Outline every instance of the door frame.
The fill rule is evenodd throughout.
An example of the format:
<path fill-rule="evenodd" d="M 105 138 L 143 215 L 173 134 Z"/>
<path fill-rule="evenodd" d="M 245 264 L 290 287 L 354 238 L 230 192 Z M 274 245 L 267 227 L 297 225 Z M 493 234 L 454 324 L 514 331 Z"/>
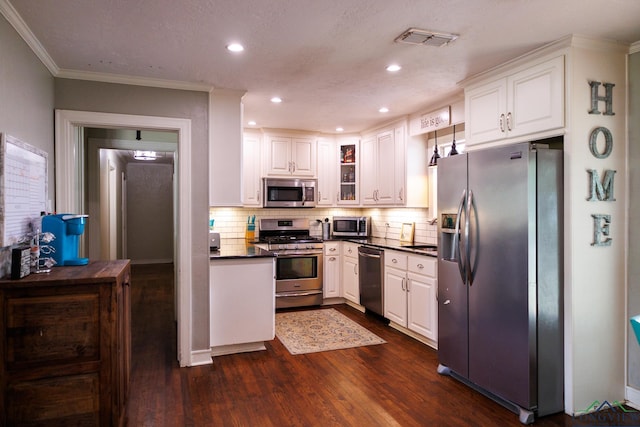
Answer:
<path fill-rule="evenodd" d="M 192 296 L 192 203 L 190 195 L 192 186 L 191 167 L 191 119 L 66 110 L 55 110 L 55 150 L 56 212 L 83 212 L 83 174 L 82 161 L 84 150 L 81 129 L 85 127 L 102 128 L 117 128 L 165 130 L 178 132 L 177 169 L 177 195 L 174 208 L 174 263 L 176 275 L 177 345 L 178 359 L 180 366 L 191 366 L 202 362 L 195 361 L 192 352 L 192 318 L 191 314 Z"/>

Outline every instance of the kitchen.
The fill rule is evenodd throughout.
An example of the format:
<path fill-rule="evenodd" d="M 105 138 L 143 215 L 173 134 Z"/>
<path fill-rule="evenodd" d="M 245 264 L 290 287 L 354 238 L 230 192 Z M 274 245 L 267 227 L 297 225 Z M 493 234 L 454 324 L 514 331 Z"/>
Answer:
<path fill-rule="evenodd" d="M 595 399 L 604 389 L 599 388 L 583 393 L 586 371 L 594 383 L 608 384 L 617 392 L 596 398 L 614 400 L 624 393 L 626 381 L 621 367 L 625 366 L 626 350 L 624 334 L 620 332 L 609 335 L 607 331 L 622 331 L 626 322 L 615 313 L 625 312 L 625 300 L 618 291 L 613 295 L 603 294 L 605 288 L 620 288 L 613 283 L 625 283 L 626 268 L 616 260 L 624 260 L 627 249 L 615 246 L 609 251 L 599 251 L 606 259 L 577 256 L 566 264 L 566 270 L 577 277 L 567 282 L 576 299 L 573 308 L 577 330 L 575 348 L 589 349 L 570 354 L 575 372 L 568 375 L 568 393 L 577 397 L 568 399 L 576 412 Z M 209 102 L 207 93 L 188 91 L 170 91 L 147 87 L 74 80 L 67 78 L 50 79 L 48 83 L 41 83 L 41 75 L 33 78 L 39 82 L 45 103 L 60 109 L 90 111 L 115 111 L 125 114 L 142 114 L 154 116 L 185 117 L 185 109 L 192 118 L 191 138 L 195 141 L 191 163 L 196 180 L 206 181 L 208 170 L 207 152 L 203 142 L 208 140 L 207 117 Z M 208 332 L 197 332 L 208 323 L 207 291 L 208 273 L 202 266 L 207 264 L 208 256 L 206 241 L 200 230 L 206 222 L 210 205 L 206 200 L 206 188 L 194 187 L 195 195 L 190 216 L 194 231 L 189 235 L 193 241 L 193 269 L 192 273 L 193 313 L 192 325 L 199 325 L 187 331 L 189 351 L 199 351 L 207 348 Z M 588 216 L 594 206 L 582 202 L 585 182 L 584 167 L 600 167 L 592 164 L 591 157 L 584 156 L 571 165 L 571 181 L 576 187 L 573 192 L 577 206 L 570 209 L 576 217 Z M 385 208 L 381 213 L 368 215 L 374 218 L 374 224 L 390 223 L 393 233 L 399 234 L 398 224 L 405 221 L 401 208 Z M 432 217 L 427 211 L 411 212 L 411 218 L 415 218 L 416 230 L 426 242 L 435 237 L 429 235 L 428 222 Z M 591 244 L 593 224 L 582 224 L 568 236 L 579 240 L 574 244 L 581 248 Z M 624 78 L 603 76 L 605 71 L 598 72 L 594 66 L 591 70 L 595 79 L 616 81 L 614 103 L 622 102 L 625 93 Z M 594 304 L 591 298 L 612 303 L 615 309 L 608 309 L 600 318 L 591 320 L 589 309 Z M 588 132 L 578 130 L 576 122 L 567 119 L 572 125 L 567 132 L 580 148 L 588 141 Z M 154 98 L 165 102 L 146 103 L 142 105 L 123 105 L 121 98 Z M 48 137 L 32 139 L 51 139 L 52 119 L 43 115 L 40 133 Z M 26 124 L 8 126 L 14 133 L 33 134 Z M 589 361 L 582 354 L 600 353 L 599 348 L 616 349 Z M 624 137 L 616 136 L 616 153 L 624 156 Z M 570 93 L 588 98 L 589 93 L 583 93 L 582 84 L 575 83 Z M 625 167 L 614 165 L 606 167 L 619 170 L 616 185 L 622 185 Z M 36 58 L 27 55 L 25 68 L 41 68 Z M 585 290 L 570 284 L 595 282 L 612 285 L 602 286 L 591 285 Z M 617 205 L 623 204 L 625 192 L 622 187 L 616 187 Z M 370 208 L 343 208 L 348 216 Z M 624 117 L 625 108 L 615 105 L 616 118 Z M 311 219 L 335 216 L 328 207 L 329 212 L 313 215 Z M 597 280 L 591 279 L 596 265 L 606 267 L 596 274 Z M 216 220 L 223 224 L 221 208 L 216 207 Z M 601 117 L 599 124 L 609 127 L 610 117 Z M 256 214 L 252 208 L 248 213 L 236 214 L 246 222 L 246 216 Z M 418 115 L 449 104 L 444 102 L 433 109 L 420 110 Z M 576 118 L 579 113 L 571 109 L 567 116 Z M 598 340 L 592 340 L 592 331 L 597 331 Z M 10 37 L 16 37 L 9 29 L 5 29 Z M 624 131 L 618 130 L 615 135 L 625 135 Z M 618 243 L 625 240 L 620 237 L 613 240 Z M 14 122 L 23 123 L 19 116 Z M 236 228 L 236 235 L 243 233 Z M 14 112 L 6 120 L 13 119 Z"/>

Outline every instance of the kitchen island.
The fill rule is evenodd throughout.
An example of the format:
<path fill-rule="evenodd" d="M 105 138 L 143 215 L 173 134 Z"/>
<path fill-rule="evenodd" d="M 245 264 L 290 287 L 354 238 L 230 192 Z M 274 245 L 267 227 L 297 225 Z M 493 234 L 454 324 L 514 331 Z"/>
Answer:
<path fill-rule="evenodd" d="M 266 349 L 264 342 L 275 339 L 275 253 L 260 248 L 242 239 L 223 239 L 220 249 L 210 253 L 210 336 L 211 356 L 219 356 L 229 354 L 262 350 Z"/>

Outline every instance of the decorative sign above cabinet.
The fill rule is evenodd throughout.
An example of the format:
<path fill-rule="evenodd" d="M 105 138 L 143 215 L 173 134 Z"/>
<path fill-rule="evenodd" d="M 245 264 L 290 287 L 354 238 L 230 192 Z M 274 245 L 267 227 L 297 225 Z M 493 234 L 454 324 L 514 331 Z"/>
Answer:
<path fill-rule="evenodd" d="M 451 106 L 447 106 L 432 112 L 427 113 L 419 117 L 419 120 L 412 120 L 410 124 L 411 128 L 409 134 L 414 135 L 424 133 L 450 126 L 451 122 Z"/>

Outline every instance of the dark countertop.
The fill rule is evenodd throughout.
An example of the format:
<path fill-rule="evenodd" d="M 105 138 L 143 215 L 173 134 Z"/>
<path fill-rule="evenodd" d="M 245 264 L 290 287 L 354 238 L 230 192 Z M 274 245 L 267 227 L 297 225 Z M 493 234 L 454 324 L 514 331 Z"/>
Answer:
<path fill-rule="evenodd" d="M 275 253 L 260 248 L 250 242 L 248 242 L 244 239 L 222 239 L 220 250 L 214 251 L 210 251 L 210 260 L 221 259 L 246 258 L 271 257 L 276 257 Z"/>
<path fill-rule="evenodd" d="M 375 237 L 370 237 L 365 239 L 339 239 L 359 244 L 376 247 L 383 249 L 397 250 L 418 255 L 437 257 L 437 245 L 401 242 L 398 240 Z"/>

